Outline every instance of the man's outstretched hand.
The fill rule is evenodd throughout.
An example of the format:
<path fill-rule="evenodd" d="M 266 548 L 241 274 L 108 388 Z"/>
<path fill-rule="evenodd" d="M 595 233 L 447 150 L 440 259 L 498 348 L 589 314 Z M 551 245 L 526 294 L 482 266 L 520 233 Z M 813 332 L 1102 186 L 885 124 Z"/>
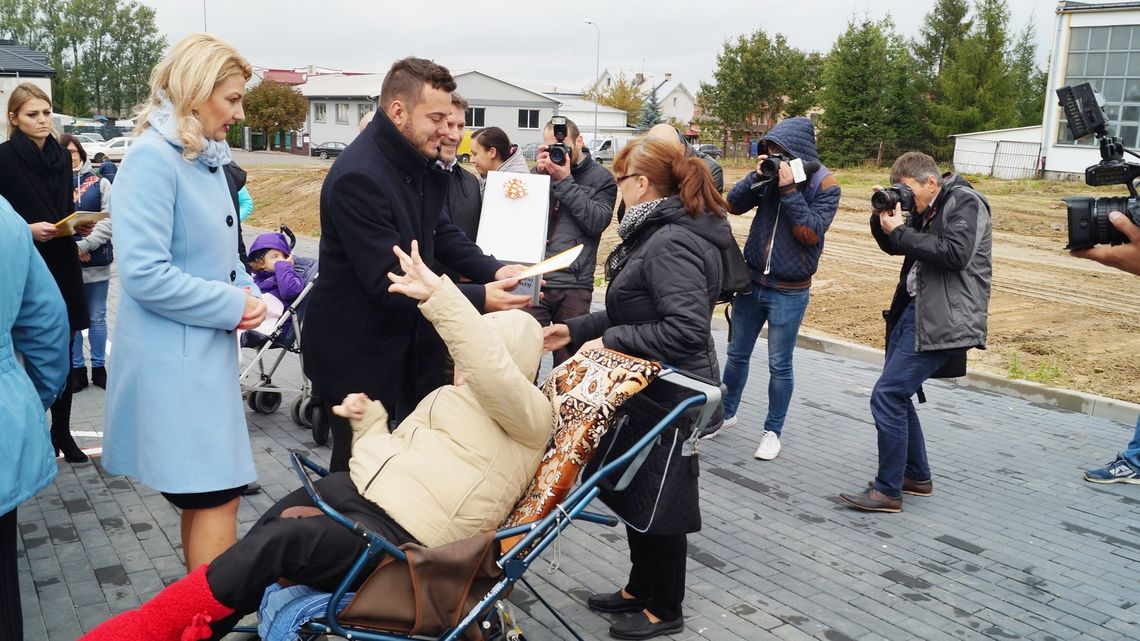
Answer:
<path fill-rule="evenodd" d="M 1140 276 L 1140 228 L 1131 222 L 1128 217 L 1117 211 L 1109 212 L 1109 219 L 1113 226 L 1129 239 L 1129 243 L 1114 246 L 1102 245 L 1090 248 L 1072 251 L 1071 255 L 1076 257 L 1090 259 L 1108 266 Z"/>

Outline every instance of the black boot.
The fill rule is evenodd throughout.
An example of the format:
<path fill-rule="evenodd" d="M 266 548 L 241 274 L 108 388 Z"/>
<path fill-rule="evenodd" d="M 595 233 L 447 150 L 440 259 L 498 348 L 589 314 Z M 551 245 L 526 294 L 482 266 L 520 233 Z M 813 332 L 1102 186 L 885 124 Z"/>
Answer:
<path fill-rule="evenodd" d="M 73 368 L 71 370 L 69 386 L 72 393 L 77 393 L 88 386 L 87 370 L 86 367 Z"/>
<path fill-rule="evenodd" d="M 92 367 L 91 374 L 91 383 L 99 388 L 106 389 L 106 379 L 107 375 L 105 367 L 101 366 L 97 367 Z"/>
<path fill-rule="evenodd" d="M 75 442 L 71 434 L 69 425 L 57 425 L 53 424 L 51 431 L 51 440 L 54 447 L 57 457 L 62 453 L 65 459 L 69 463 L 83 463 L 88 462 L 89 458 L 78 446 Z"/>

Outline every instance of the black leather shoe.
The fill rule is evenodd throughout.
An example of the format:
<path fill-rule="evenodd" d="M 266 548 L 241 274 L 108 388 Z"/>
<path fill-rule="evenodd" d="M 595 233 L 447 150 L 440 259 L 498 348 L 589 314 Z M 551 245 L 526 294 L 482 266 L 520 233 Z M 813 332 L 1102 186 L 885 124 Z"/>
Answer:
<path fill-rule="evenodd" d="M 248 496 L 255 495 L 261 492 L 262 488 L 258 482 L 254 482 L 246 485 L 245 489 L 241 493 L 242 496 Z"/>
<path fill-rule="evenodd" d="M 622 596 L 621 590 L 608 594 L 597 594 L 590 597 L 587 602 L 588 608 L 596 612 L 612 613 L 635 612 L 645 609 L 649 603 L 648 599 L 635 598 L 627 599 Z"/>
<path fill-rule="evenodd" d="M 92 367 L 91 372 L 91 384 L 97 387 L 105 389 L 106 387 L 106 371 L 105 367 L 101 366 L 99 367 Z"/>
<path fill-rule="evenodd" d="M 858 494 L 840 494 L 839 498 L 849 506 L 862 511 L 896 513 L 902 511 L 902 498 L 892 498 L 878 491 L 873 484 L 869 484 L 865 490 Z"/>
<path fill-rule="evenodd" d="M 86 367 L 75 368 L 73 367 L 70 372 L 69 384 L 71 392 L 74 394 L 79 392 L 88 386 L 87 369 Z"/>
<path fill-rule="evenodd" d="M 647 639 L 662 635 L 678 633 L 684 629 L 684 618 L 667 621 L 663 620 L 653 624 L 643 612 L 638 612 L 612 625 L 608 631 L 611 636 L 620 639 L 629 639 L 636 640 Z"/>

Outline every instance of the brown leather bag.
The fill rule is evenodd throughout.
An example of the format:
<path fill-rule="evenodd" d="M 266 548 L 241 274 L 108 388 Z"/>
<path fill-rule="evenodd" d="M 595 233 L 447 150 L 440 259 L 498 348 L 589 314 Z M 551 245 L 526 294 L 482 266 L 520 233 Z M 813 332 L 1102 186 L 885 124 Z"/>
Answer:
<path fill-rule="evenodd" d="M 343 624 L 369 629 L 413 635 L 439 635 L 458 624 L 462 617 L 479 602 L 502 576 L 502 570 L 496 563 L 494 532 L 485 532 L 469 538 L 444 545 L 430 548 L 411 543 L 400 546 L 409 559 L 402 562 L 388 556 L 373 572 L 338 619 Z M 484 638 L 475 623 L 461 633 L 464 641 L 475 641 Z"/>

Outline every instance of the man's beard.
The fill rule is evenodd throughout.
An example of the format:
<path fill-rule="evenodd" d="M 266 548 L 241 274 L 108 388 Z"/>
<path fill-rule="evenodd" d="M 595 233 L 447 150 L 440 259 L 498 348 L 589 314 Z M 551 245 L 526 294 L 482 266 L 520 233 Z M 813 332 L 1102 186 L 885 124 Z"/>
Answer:
<path fill-rule="evenodd" d="M 440 155 L 438 144 L 434 149 L 434 154 L 425 154 L 424 148 L 431 137 L 431 133 L 421 137 L 418 136 L 409 118 L 400 129 L 401 133 L 420 153 L 425 155 L 430 160 L 439 160 Z"/>

